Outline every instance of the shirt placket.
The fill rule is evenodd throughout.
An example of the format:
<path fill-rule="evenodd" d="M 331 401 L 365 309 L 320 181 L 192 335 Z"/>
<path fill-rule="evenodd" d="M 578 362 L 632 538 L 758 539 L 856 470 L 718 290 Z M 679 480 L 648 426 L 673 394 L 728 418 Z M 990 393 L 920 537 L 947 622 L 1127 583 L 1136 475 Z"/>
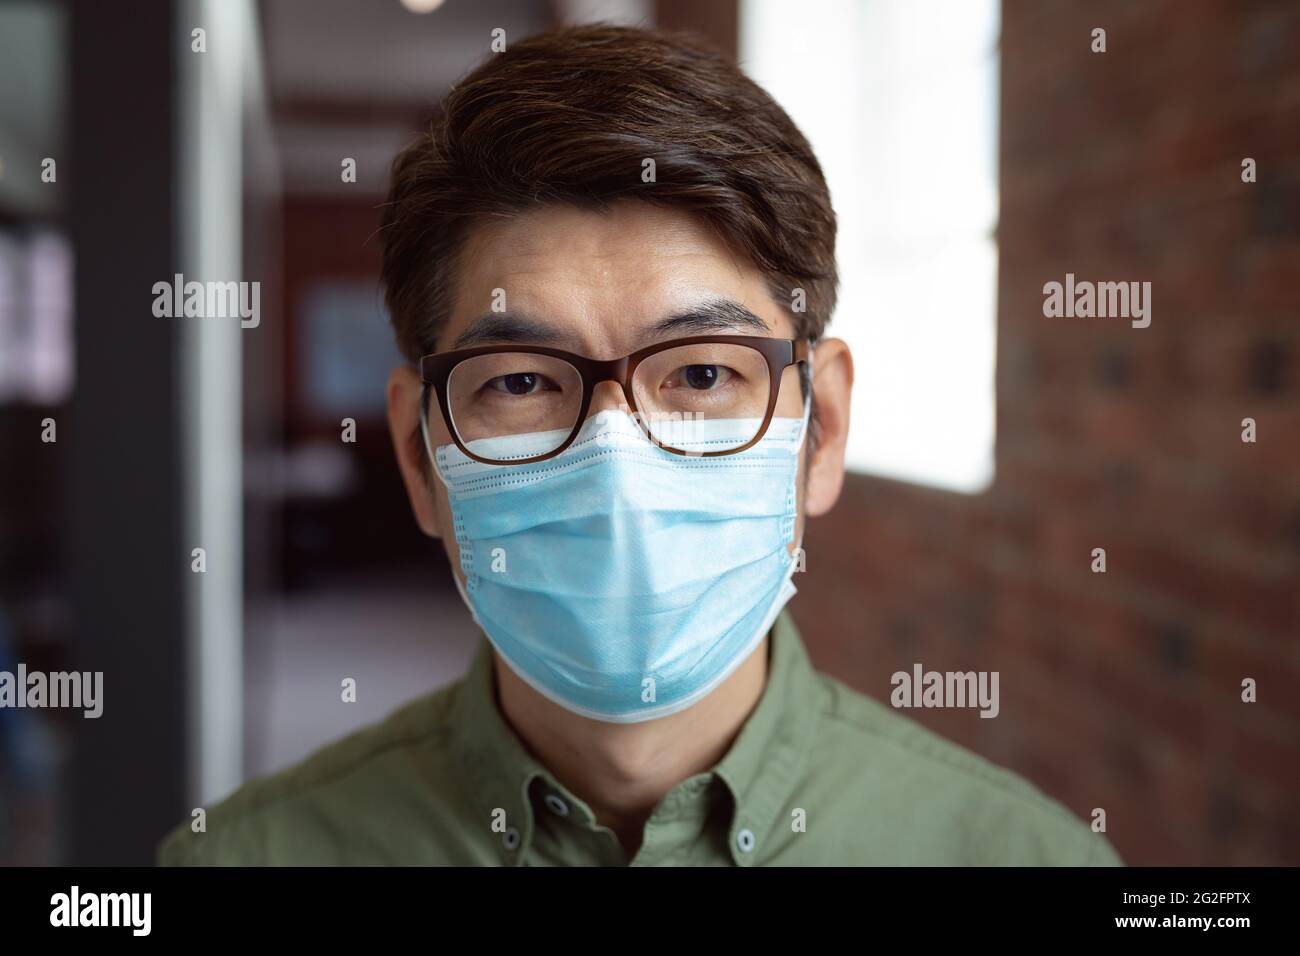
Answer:
<path fill-rule="evenodd" d="M 589 806 L 544 772 L 537 777 L 531 796 L 536 827 L 533 833 L 533 855 L 537 863 L 556 863 L 567 866 L 584 865 L 619 866 L 625 862 L 622 850 L 613 831 L 599 824 Z"/>
<path fill-rule="evenodd" d="M 631 866 L 656 866 L 671 863 L 706 863 L 712 861 L 690 859 L 693 850 L 703 845 L 700 839 L 707 824 L 710 806 L 709 793 L 712 775 L 697 775 L 676 786 L 653 810 L 644 827 L 641 845 L 631 862 Z"/>

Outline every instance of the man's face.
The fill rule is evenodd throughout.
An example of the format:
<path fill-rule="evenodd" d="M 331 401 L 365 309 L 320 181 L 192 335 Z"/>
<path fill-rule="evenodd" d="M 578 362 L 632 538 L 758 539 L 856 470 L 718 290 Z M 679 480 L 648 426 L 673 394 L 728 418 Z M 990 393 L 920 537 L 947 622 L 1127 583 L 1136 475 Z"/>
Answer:
<path fill-rule="evenodd" d="M 453 310 L 437 344 L 438 352 L 460 347 L 471 334 L 475 345 L 502 343 L 545 345 L 600 359 L 615 359 L 657 342 L 698 334 L 745 334 L 791 339 L 796 333 L 785 309 L 774 302 L 761 273 L 693 216 L 629 200 L 601 213 L 556 205 L 473 228 L 461 249 Z M 418 426 L 419 377 L 410 369 L 398 369 L 389 384 L 390 421 L 413 508 L 424 532 L 443 539 L 453 568 L 462 579 L 456 543 L 445 488 L 418 459 L 425 451 L 410 438 Z M 821 375 L 822 356 L 848 366 L 843 344 L 830 339 L 814 351 L 815 396 L 823 420 L 826 402 L 843 405 L 842 413 L 831 408 L 831 427 L 823 430 L 816 454 L 801 461 L 798 539 L 805 512 L 818 515 L 832 505 L 841 485 L 843 441 L 839 419 L 847 426 L 847 377 Z M 796 366 L 789 367 L 784 373 L 774 415 L 798 419 L 804 411 Z M 618 383 L 606 382 L 596 387 L 588 414 L 625 407 Z M 434 448 L 453 441 L 435 401 L 430 399 L 429 438 Z"/>

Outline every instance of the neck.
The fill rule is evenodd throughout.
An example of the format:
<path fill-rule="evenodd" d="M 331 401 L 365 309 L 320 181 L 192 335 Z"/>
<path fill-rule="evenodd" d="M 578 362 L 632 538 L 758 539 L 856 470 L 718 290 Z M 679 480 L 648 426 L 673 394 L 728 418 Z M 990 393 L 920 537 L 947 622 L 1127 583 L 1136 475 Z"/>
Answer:
<path fill-rule="evenodd" d="M 591 720 L 564 709 L 527 686 L 493 651 L 499 704 L 505 719 L 533 755 L 570 791 L 590 806 L 598 821 L 615 832 L 630 860 L 640 846 L 643 827 L 652 810 L 675 785 L 716 765 L 728 750 L 761 697 L 768 673 L 768 638 L 714 691 L 691 707 L 665 717 L 639 723 L 621 724 Z"/>

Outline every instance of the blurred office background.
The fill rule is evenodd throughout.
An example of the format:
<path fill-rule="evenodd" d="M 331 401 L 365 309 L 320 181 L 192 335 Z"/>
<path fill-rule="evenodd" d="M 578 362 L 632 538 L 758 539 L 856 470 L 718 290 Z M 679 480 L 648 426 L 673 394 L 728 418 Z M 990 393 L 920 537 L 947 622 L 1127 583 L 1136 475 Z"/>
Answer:
<path fill-rule="evenodd" d="M 0 3 L 0 669 L 104 671 L 104 717 L 49 710 L 0 710 L 0 863 L 145 863 L 163 831 L 249 778 L 284 766 L 462 672 L 476 636 L 439 548 L 414 529 L 384 426 L 384 379 L 398 359 L 382 308 L 377 230 L 390 158 L 432 117 L 449 84 L 486 55 L 494 28 L 515 40 L 559 23 L 610 20 L 695 31 L 734 57 L 790 110 L 819 151 L 841 220 L 842 303 L 830 331 L 853 344 L 858 368 L 849 479 L 834 520 L 813 523 L 793 611 L 817 666 L 882 700 L 894 670 L 1000 670 L 1001 714 L 921 709 L 911 716 L 1032 780 L 1083 818 L 1104 807 L 1109 838 L 1130 864 L 1300 863 L 1300 57 L 1300 7 L 1288 2 L 996 2 L 992 0 L 444 0 L 144 0 L 131 4 L 16 0 Z M 1044 282 L 1089 279 L 1153 282 L 1153 322 L 1043 318 Z M 156 318 L 151 287 L 180 273 L 188 279 L 260 282 L 260 320 Z M 1258 704 L 1240 702 L 1242 678 L 1258 680 Z M 357 679 L 357 703 L 341 702 L 341 678 Z M 1093 548 L 1106 548 L 1107 573 L 1092 573 Z M 1240 441 L 1245 417 L 1257 421 L 1258 442 Z M 1247 156 L 1258 181 L 1241 182 Z"/>

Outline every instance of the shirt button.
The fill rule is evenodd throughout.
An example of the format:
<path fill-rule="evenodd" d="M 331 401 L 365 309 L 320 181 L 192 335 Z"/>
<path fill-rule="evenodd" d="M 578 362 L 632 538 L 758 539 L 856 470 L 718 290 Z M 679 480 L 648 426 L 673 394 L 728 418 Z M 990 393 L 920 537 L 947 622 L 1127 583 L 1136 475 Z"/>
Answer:
<path fill-rule="evenodd" d="M 747 827 L 738 831 L 736 838 L 738 849 L 744 853 L 750 853 L 754 849 L 755 841 L 754 834 Z"/>
<path fill-rule="evenodd" d="M 552 792 L 545 795 L 545 802 L 549 809 L 559 816 L 563 817 L 569 815 L 569 806 L 562 798 Z"/>
<path fill-rule="evenodd" d="M 509 827 L 503 835 L 503 843 L 507 850 L 513 851 L 520 845 L 520 835 L 518 830 L 513 827 Z"/>

